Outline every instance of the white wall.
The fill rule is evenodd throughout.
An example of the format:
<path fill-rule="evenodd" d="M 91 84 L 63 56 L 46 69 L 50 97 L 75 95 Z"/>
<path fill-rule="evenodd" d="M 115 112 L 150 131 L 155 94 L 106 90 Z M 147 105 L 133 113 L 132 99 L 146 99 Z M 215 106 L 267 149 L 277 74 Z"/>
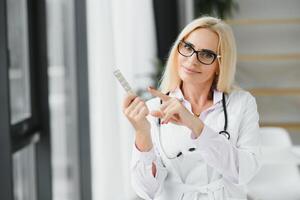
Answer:
<path fill-rule="evenodd" d="M 251 24 L 232 25 L 236 37 L 238 52 L 241 55 L 257 55 L 261 56 L 268 55 L 299 55 L 300 49 L 300 23 L 284 22 L 279 23 Z M 242 61 L 238 61 L 236 79 L 241 86 L 247 89 L 260 88 L 282 89 L 293 88 L 297 89 L 300 85 L 300 62 L 299 58 L 287 59 L 282 59 L 278 58 L 277 59 Z M 299 19 L 300 0 L 288 0 L 284 1 L 278 0 L 255 0 L 251 1 L 245 0 L 238 0 L 239 12 L 234 14 L 233 19 L 242 20 L 248 19 L 267 20 L 277 20 Z M 300 94 L 294 95 L 279 94 L 271 96 L 257 96 L 256 98 L 260 115 L 260 122 L 267 123 L 285 123 L 300 124 Z M 294 144 L 300 145 L 300 130 L 295 128 L 288 130 Z"/>

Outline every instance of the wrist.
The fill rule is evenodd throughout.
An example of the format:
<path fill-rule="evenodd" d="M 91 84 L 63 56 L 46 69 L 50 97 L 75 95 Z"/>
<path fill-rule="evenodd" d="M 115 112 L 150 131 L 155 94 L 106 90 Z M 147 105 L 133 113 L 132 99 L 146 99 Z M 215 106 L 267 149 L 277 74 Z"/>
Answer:
<path fill-rule="evenodd" d="M 150 129 L 136 129 L 135 131 L 136 135 L 147 136 L 149 135 L 150 137 Z"/>
<path fill-rule="evenodd" d="M 137 148 L 139 148 L 137 149 L 143 152 L 149 151 L 151 150 L 153 145 L 152 142 L 150 134 L 151 133 L 143 132 L 136 131 L 135 143 Z"/>

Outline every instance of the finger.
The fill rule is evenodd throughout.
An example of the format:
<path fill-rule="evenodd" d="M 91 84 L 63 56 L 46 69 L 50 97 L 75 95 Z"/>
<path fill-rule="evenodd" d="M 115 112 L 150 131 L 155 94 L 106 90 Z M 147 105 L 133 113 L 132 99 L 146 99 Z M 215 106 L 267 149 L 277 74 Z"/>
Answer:
<path fill-rule="evenodd" d="M 170 121 L 174 121 L 179 123 L 179 119 L 175 116 L 177 115 L 173 115 L 170 119 Z"/>
<path fill-rule="evenodd" d="M 166 123 L 170 123 L 168 122 L 173 123 L 178 125 L 181 123 L 178 121 L 173 117 L 170 118 L 170 119 L 165 122 Z"/>
<path fill-rule="evenodd" d="M 176 106 L 177 103 L 180 103 L 181 105 L 182 101 L 181 99 L 177 99 L 177 98 L 172 97 L 167 101 L 163 102 L 160 108 L 163 112 L 166 108 L 167 107 L 172 104 L 172 106 Z"/>
<path fill-rule="evenodd" d="M 130 104 L 137 96 L 133 94 L 128 93 L 128 95 L 127 93 L 123 102 L 123 109 L 127 108 Z"/>
<path fill-rule="evenodd" d="M 167 123 L 171 120 L 172 116 L 174 113 L 170 113 L 169 115 L 164 116 L 164 118 L 162 118 L 162 123 L 166 124 Z"/>
<path fill-rule="evenodd" d="M 134 110 L 132 110 L 131 114 L 134 115 L 138 115 L 141 110 L 144 106 L 144 103 L 140 101 L 135 107 Z"/>
<path fill-rule="evenodd" d="M 172 118 L 177 121 L 180 122 L 180 118 L 178 114 L 175 114 L 175 116 L 174 114 Z"/>
<path fill-rule="evenodd" d="M 166 108 L 164 111 L 165 114 L 162 120 L 167 120 L 167 117 L 170 118 L 174 116 L 175 118 L 175 115 L 173 114 L 176 114 L 177 110 L 176 106 L 177 102 L 176 101 L 172 101 Z M 171 116 L 170 117 L 170 113 L 173 113 Z"/>
<path fill-rule="evenodd" d="M 139 119 L 140 118 L 145 117 L 149 114 L 149 111 L 146 106 L 144 108 L 143 106 L 138 114 Z"/>
<path fill-rule="evenodd" d="M 169 95 L 164 94 L 161 92 L 151 87 L 148 87 L 148 91 L 154 96 L 158 97 L 159 98 L 163 101 L 166 101 L 170 99 L 172 97 L 167 96 Z"/>
<path fill-rule="evenodd" d="M 158 118 L 162 118 L 164 116 L 163 112 L 158 110 L 153 110 L 155 111 L 151 111 L 150 114 L 154 117 Z"/>
<path fill-rule="evenodd" d="M 168 111 L 172 109 L 176 106 L 176 102 L 174 101 L 170 101 L 166 104 L 164 105 L 166 105 L 163 109 L 164 114 L 166 114 L 168 112 L 170 112 Z"/>
<path fill-rule="evenodd" d="M 164 117 L 162 119 L 163 122 L 165 122 L 169 120 L 169 118 L 171 118 L 175 113 L 176 115 L 176 109 L 172 108 L 170 108 L 166 113 Z"/>
<path fill-rule="evenodd" d="M 170 110 L 174 107 L 172 102 L 171 102 L 167 105 L 168 106 L 164 108 L 163 111 L 162 121 L 165 122 L 165 118 L 166 116 L 170 111 Z"/>
<path fill-rule="evenodd" d="M 163 102 L 161 106 L 160 105 L 160 110 L 164 113 L 166 108 L 173 102 L 169 100 L 172 100 L 170 99 L 167 101 Z"/>
<path fill-rule="evenodd" d="M 135 108 L 139 102 L 141 102 L 140 98 L 138 97 L 136 97 L 133 101 L 133 103 L 132 101 L 128 107 L 127 106 L 126 112 L 128 116 Z"/>

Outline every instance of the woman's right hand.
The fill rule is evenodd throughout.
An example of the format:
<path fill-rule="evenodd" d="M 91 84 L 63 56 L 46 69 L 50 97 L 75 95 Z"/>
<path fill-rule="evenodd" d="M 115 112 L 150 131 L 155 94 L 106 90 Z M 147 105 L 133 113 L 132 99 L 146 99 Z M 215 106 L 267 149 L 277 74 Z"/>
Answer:
<path fill-rule="evenodd" d="M 150 151 L 153 146 L 151 138 L 150 130 L 151 126 L 149 121 L 148 121 L 146 117 L 149 113 L 149 111 L 144 101 L 140 99 L 141 98 L 137 96 L 132 94 L 128 94 L 125 98 L 123 102 L 123 112 L 133 126 L 136 132 L 135 143 L 137 149 L 143 152 Z"/>
<path fill-rule="evenodd" d="M 147 107 L 145 102 L 139 97 L 135 95 L 131 94 L 127 94 L 124 99 L 123 102 L 123 112 L 134 128 L 137 133 L 150 134 L 150 124 L 146 117 L 149 113 L 149 111 Z"/>

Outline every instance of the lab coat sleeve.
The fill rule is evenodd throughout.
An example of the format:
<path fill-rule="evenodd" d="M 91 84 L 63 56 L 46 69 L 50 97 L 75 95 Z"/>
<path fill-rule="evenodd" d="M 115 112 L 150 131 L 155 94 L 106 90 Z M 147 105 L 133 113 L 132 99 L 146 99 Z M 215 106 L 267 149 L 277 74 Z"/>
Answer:
<path fill-rule="evenodd" d="M 131 167 L 131 180 L 133 188 L 137 194 L 139 196 L 144 199 L 152 199 L 160 194 L 163 187 L 163 183 L 167 175 L 167 169 L 164 167 L 156 145 L 153 139 L 155 137 L 154 132 L 155 127 L 156 129 L 155 119 L 149 115 L 147 118 L 151 125 L 151 135 L 153 144 L 153 148 L 148 152 L 142 152 L 138 150 L 135 144 L 133 146 L 132 158 Z M 153 99 L 146 102 L 151 111 L 155 105 L 155 103 L 159 102 L 159 99 Z M 156 176 L 154 177 L 152 173 L 152 163 L 154 163 L 156 167 Z"/>
<path fill-rule="evenodd" d="M 152 199 L 159 194 L 162 188 L 163 182 L 166 178 L 167 172 L 160 159 L 155 153 L 154 148 L 153 148 L 148 152 L 142 152 L 138 150 L 135 144 L 134 144 L 133 148 L 131 168 L 131 175 L 132 185 L 137 195 L 144 199 Z M 156 164 L 156 176 L 154 177 L 152 173 L 152 163 Z"/>
<path fill-rule="evenodd" d="M 224 135 L 221 135 L 205 124 L 201 134 L 196 140 L 196 144 L 203 159 L 209 165 L 214 168 L 222 174 L 224 178 L 235 184 L 239 185 L 248 183 L 257 172 L 259 168 L 259 164 L 258 159 L 260 152 L 259 122 L 259 116 L 257 111 L 257 107 L 255 99 L 250 93 L 246 93 L 247 95 L 245 105 L 241 111 L 241 123 L 238 130 L 238 136 L 236 144 L 232 144 Z"/>

